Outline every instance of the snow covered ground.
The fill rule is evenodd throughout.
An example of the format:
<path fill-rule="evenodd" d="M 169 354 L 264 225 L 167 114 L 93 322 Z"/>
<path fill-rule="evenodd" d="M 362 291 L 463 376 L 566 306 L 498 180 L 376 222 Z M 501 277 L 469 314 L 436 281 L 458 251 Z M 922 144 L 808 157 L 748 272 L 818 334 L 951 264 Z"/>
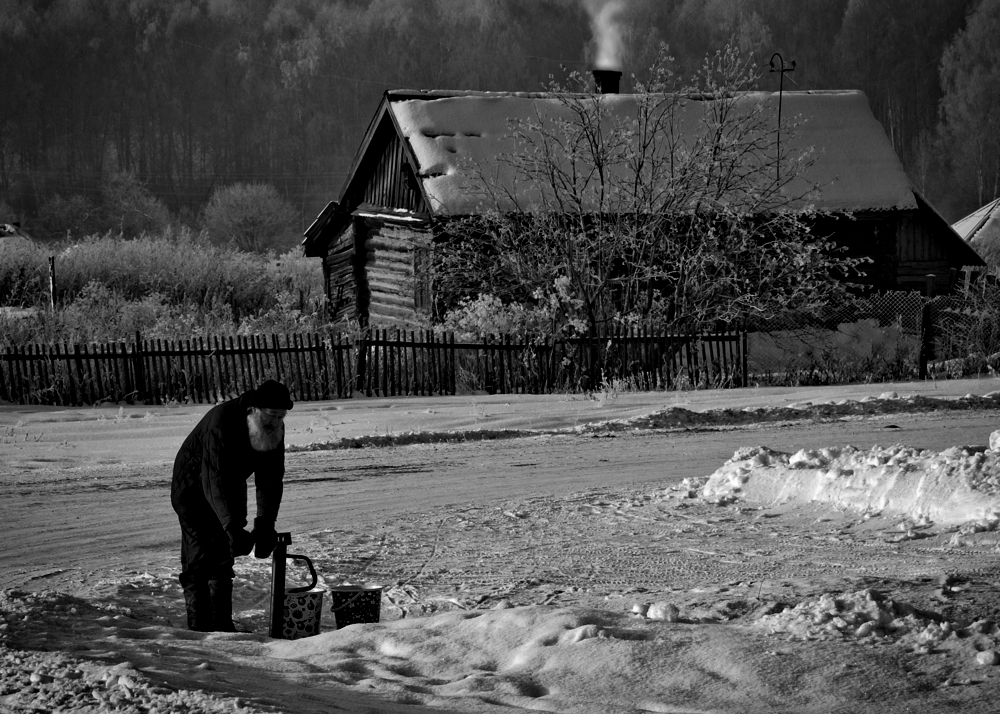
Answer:
<path fill-rule="evenodd" d="M 997 454 L 988 443 L 1000 406 L 993 381 L 937 385 L 680 395 L 605 395 L 606 403 L 548 398 L 452 398 L 428 404 L 412 401 L 297 406 L 290 426 L 289 485 L 335 475 L 339 487 L 385 478 L 382 493 L 406 501 L 390 514 L 358 515 L 296 533 L 294 550 L 312 557 L 328 585 L 345 578 L 385 584 L 381 622 L 335 630 L 327 599 L 321 635 L 290 642 L 265 637 L 268 562 L 247 558 L 238 562 L 237 620 L 249 633 L 203 635 L 183 630 L 172 540 L 160 544 L 170 519 L 140 546 L 149 564 L 100 560 L 100 539 L 82 539 L 57 562 L 31 564 L 45 549 L 41 535 L 24 548 L 19 566 L 3 565 L 0 617 L 0 712 L 75 711 L 195 712 L 320 711 L 799 712 L 995 711 L 1000 693 L 1000 607 Z M 0 481 L 5 488 L 4 523 L 85 502 L 108 531 L 129 518 L 129 505 L 161 497 L 163 468 L 201 409 L 109 409 L 100 423 L 84 410 L 30 410 L 0 406 Z M 452 464 L 468 478 L 507 482 L 507 492 L 434 505 L 420 500 L 421 486 L 430 491 Z M 971 440 L 933 449 L 896 442 L 926 425 L 956 427 Z M 710 468 L 687 470 L 678 443 L 704 450 L 721 438 L 729 453 Z M 531 489 L 575 457 L 570 468 L 596 476 L 552 493 Z M 612 483 L 612 476 L 646 461 L 647 450 L 661 460 L 662 479 Z M 119 445 L 137 466 L 110 463 Z M 306 513 L 291 487 L 288 514 Z M 11 529 L 3 539 L 15 551 L 23 540 Z"/>

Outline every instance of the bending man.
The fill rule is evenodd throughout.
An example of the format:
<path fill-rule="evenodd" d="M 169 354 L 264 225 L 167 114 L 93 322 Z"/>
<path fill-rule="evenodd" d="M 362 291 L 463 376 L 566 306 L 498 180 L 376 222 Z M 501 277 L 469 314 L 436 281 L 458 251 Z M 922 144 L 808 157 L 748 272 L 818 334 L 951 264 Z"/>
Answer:
<path fill-rule="evenodd" d="M 181 573 L 179 577 L 184 593 L 189 629 L 200 631 L 234 631 L 232 599 L 235 557 L 248 555 L 253 549 L 257 558 L 268 558 L 276 544 L 275 524 L 283 491 L 284 459 L 284 417 L 293 406 L 287 387 L 269 379 L 258 387 L 209 410 L 182 444 L 174 463 L 171 500 L 181 526 Z M 252 532 L 247 531 L 247 481 L 251 473 L 255 475 L 256 511 Z"/>

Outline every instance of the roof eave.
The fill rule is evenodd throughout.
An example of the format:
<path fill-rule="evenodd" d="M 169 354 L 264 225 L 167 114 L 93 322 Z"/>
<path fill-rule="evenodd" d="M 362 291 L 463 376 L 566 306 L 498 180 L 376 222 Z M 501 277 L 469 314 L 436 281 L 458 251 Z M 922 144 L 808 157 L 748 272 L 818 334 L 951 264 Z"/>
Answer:
<path fill-rule="evenodd" d="M 966 240 L 952 227 L 929 201 L 917 191 L 913 190 L 920 211 L 928 211 L 943 228 L 942 234 L 949 238 L 947 248 L 960 261 L 962 266 L 973 266 L 986 267 L 986 262 Z"/>
<path fill-rule="evenodd" d="M 330 235 L 330 229 L 339 215 L 339 202 L 331 201 L 324 208 L 308 228 L 303 232 L 304 238 L 301 243 L 306 257 L 323 257 L 329 241 L 326 237 Z"/>

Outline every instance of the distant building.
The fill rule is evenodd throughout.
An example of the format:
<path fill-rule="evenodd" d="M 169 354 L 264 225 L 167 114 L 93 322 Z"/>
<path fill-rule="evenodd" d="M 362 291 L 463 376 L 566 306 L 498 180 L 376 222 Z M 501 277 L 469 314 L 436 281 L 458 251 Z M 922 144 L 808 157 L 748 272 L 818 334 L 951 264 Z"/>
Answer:
<path fill-rule="evenodd" d="M 12 237 L 31 238 L 28 234 L 21 230 L 19 223 L 0 223 L 0 238 L 7 237 Z"/>
<path fill-rule="evenodd" d="M 475 180 L 469 169 L 483 165 L 510 150 L 508 120 L 557 116 L 566 109 L 552 94 L 398 90 L 386 92 L 370 124 L 338 199 L 329 204 L 306 231 L 303 243 L 306 255 L 321 258 L 332 318 L 357 318 L 363 324 L 405 322 L 431 307 L 431 287 L 427 268 L 436 237 L 449 220 L 484 210 L 477 195 L 467 189 Z M 873 117 L 864 94 L 857 91 L 783 92 L 782 115 L 803 121 L 787 141 L 799 149 L 814 147 L 815 160 L 802 177 L 803 184 L 821 187 L 809 203 L 838 216 L 821 220 L 815 229 L 846 247 L 850 255 L 867 255 L 873 260 L 861 282 L 867 290 L 908 290 L 948 292 L 955 286 L 957 273 L 967 266 L 982 266 L 983 260 L 913 188 L 880 123 Z M 681 127 L 695 127 L 709 100 L 692 98 L 686 105 Z M 623 116 L 635 115 L 636 95 L 605 96 L 612 110 Z M 745 94 L 777 113 L 777 93 Z M 787 195 L 800 188 L 792 182 Z"/>
<path fill-rule="evenodd" d="M 986 204 L 967 216 L 952 224 L 954 231 L 963 239 L 973 246 L 980 246 L 996 241 L 1000 236 L 1000 197 Z"/>

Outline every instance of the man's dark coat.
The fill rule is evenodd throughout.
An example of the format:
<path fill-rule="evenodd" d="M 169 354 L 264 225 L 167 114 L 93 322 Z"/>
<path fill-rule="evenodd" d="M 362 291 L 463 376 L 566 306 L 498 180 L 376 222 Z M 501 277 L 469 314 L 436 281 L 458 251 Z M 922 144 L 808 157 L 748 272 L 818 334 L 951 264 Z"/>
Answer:
<path fill-rule="evenodd" d="M 211 536 L 221 536 L 223 531 L 243 530 L 247 524 L 247 481 L 251 473 L 255 474 L 257 516 L 273 523 L 277 517 L 283 491 L 284 459 L 284 444 L 269 452 L 255 452 L 250 444 L 247 422 L 247 400 L 244 396 L 213 407 L 202 419 L 182 444 L 174 463 L 171 496 L 172 505 L 182 521 Z"/>

